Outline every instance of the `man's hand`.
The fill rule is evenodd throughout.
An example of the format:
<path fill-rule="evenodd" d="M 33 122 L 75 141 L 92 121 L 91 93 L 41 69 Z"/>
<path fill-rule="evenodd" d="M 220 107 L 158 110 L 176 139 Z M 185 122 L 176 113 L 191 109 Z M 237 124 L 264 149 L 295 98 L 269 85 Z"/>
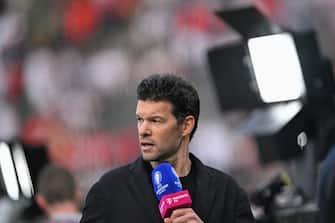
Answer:
<path fill-rule="evenodd" d="M 166 218 L 164 219 L 164 223 L 204 223 L 199 217 L 193 210 L 192 208 L 181 208 L 173 211 L 171 216 L 169 217 L 171 218 Z"/>

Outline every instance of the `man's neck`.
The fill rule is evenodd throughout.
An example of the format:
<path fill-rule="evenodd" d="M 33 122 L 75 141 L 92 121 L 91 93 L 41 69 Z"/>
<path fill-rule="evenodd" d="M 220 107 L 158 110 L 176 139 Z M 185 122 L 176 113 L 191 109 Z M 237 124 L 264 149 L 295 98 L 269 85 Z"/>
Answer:
<path fill-rule="evenodd" d="M 189 150 L 187 145 L 185 145 L 181 147 L 177 153 L 165 160 L 163 161 L 170 163 L 174 168 L 176 172 L 179 177 L 183 177 L 188 175 L 191 169 L 191 161 L 189 155 Z M 160 164 L 160 162 L 155 162 L 157 161 L 153 162 L 150 162 L 151 166 L 154 168 Z"/>
<path fill-rule="evenodd" d="M 176 160 L 176 163 L 174 163 L 172 162 L 171 164 L 174 168 L 178 176 L 181 177 L 187 176 L 190 172 L 191 168 L 191 161 L 188 154 L 182 161 L 180 160 Z"/>
<path fill-rule="evenodd" d="M 49 207 L 47 211 L 49 216 L 52 217 L 62 214 L 70 215 L 73 214 L 78 214 L 79 212 L 77 206 L 72 202 L 62 202 L 64 203 L 55 204 Z"/>

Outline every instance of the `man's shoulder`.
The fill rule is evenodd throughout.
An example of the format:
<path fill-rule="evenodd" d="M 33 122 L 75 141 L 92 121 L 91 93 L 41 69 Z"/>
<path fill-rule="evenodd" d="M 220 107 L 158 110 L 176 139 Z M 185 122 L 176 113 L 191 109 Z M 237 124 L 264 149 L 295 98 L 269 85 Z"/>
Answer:
<path fill-rule="evenodd" d="M 217 182 L 221 182 L 219 183 L 225 182 L 225 183 L 229 182 L 234 184 L 235 182 L 235 181 L 232 176 L 225 172 L 209 166 L 201 162 L 196 156 L 191 153 L 190 152 L 190 157 L 196 168 L 199 176 L 202 178 L 207 178 L 208 176 L 215 180 Z"/>
<path fill-rule="evenodd" d="M 215 180 L 216 184 L 223 186 L 223 185 L 231 188 L 238 188 L 240 187 L 235 179 L 229 174 L 221 170 L 208 166 L 204 165 L 203 167 L 205 172 Z"/>
<path fill-rule="evenodd" d="M 121 178 L 121 179 L 127 175 L 129 175 L 129 171 L 131 164 L 127 164 L 115 168 L 108 171 L 102 175 L 99 181 L 108 181 L 117 179 Z"/>
<path fill-rule="evenodd" d="M 129 179 L 129 168 L 130 164 L 128 164 L 110 170 L 106 172 L 94 183 L 90 189 L 90 192 L 94 194 L 97 191 L 101 192 L 105 191 L 108 194 L 112 187 L 113 189 L 117 188 L 124 183 Z"/>
<path fill-rule="evenodd" d="M 216 177 L 217 178 L 227 180 L 233 180 L 232 176 L 229 174 L 221 170 L 219 170 L 215 168 L 205 165 L 203 167 L 208 174 L 209 174 Z"/>

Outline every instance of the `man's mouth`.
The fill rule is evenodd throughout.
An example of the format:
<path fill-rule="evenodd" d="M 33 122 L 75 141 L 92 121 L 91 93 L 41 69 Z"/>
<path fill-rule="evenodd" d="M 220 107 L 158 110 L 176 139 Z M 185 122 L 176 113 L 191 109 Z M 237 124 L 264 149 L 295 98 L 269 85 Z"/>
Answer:
<path fill-rule="evenodd" d="M 141 145 L 141 149 L 144 150 L 148 150 L 154 146 L 154 144 L 150 142 L 141 142 L 140 145 Z"/>

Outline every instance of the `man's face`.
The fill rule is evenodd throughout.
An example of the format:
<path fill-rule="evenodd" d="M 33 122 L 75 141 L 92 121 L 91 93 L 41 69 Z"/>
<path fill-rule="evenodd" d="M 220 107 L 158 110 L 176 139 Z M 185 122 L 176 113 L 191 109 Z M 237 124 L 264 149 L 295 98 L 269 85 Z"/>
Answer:
<path fill-rule="evenodd" d="M 139 143 L 143 159 L 147 161 L 162 161 L 166 160 L 172 156 L 175 155 L 179 148 L 181 140 L 181 132 L 180 127 L 177 123 L 177 119 L 172 113 L 172 104 L 168 102 L 164 101 L 154 102 L 156 101 L 145 101 L 139 100 L 137 104 L 136 112 L 137 120 L 137 125 L 139 137 Z"/>

